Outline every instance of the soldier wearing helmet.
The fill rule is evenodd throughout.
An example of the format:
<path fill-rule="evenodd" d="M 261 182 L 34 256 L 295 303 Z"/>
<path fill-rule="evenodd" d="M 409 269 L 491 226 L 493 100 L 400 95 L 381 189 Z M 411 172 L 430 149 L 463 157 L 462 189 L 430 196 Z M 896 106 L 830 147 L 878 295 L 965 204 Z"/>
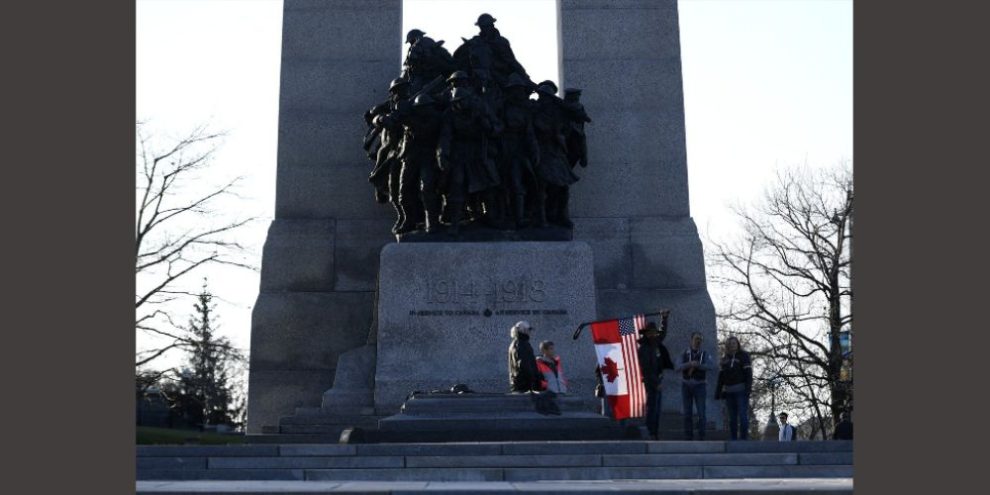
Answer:
<path fill-rule="evenodd" d="M 556 96 L 559 88 L 551 81 L 543 81 L 537 88 L 537 109 L 534 116 L 534 127 L 540 151 L 540 158 L 535 171 L 537 179 L 537 224 L 544 227 L 548 221 L 569 228 L 573 226 L 568 216 L 567 205 L 569 198 L 569 186 L 579 179 L 573 172 L 567 160 L 567 153 L 565 137 L 571 118 L 563 104 L 562 100 Z"/>
<path fill-rule="evenodd" d="M 533 116 L 537 103 L 529 99 L 531 90 L 528 84 L 519 74 L 513 73 L 509 77 L 503 91 L 505 96 L 499 119 L 503 124 L 503 130 L 501 134 L 498 164 L 504 190 L 501 199 L 505 206 L 503 210 L 510 211 L 517 229 L 525 227 L 527 222 L 525 209 L 528 185 L 534 182 L 534 166 L 539 158 L 539 150 L 533 125 Z"/>
<path fill-rule="evenodd" d="M 469 74 L 463 70 L 455 70 L 446 80 L 447 86 L 444 92 L 443 96 L 446 101 L 450 101 L 454 89 L 460 87 L 469 88 L 473 88 L 473 82 Z"/>
<path fill-rule="evenodd" d="M 412 94 L 418 92 L 425 84 L 439 76 L 447 77 L 456 67 L 453 57 L 443 46 L 444 41 L 436 41 L 425 35 L 426 33 L 418 29 L 413 29 L 406 34 L 406 43 L 410 45 L 407 50 L 400 76 L 409 80 Z"/>
<path fill-rule="evenodd" d="M 427 33 L 418 29 L 412 29 L 407 33 L 405 41 L 406 44 L 414 44 Z"/>
<path fill-rule="evenodd" d="M 409 95 L 409 82 L 402 78 L 396 78 L 389 85 L 389 100 L 373 109 L 374 114 L 371 118 L 371 123 L 380 133 L 381 144 L 376 155 L 376 165 L 369 177 L 376 190 L 376 199 L 382 203 L 386 198 L 396 211 L 397 219 L 392 229 L 395 233 L 404 221 L 404 214 L 399 202 L 399 186 L 401 167 L 401 161 L 399 155 L 399 146 L 401 142 L 403 131 L 401 124 L 391 116 L 394 112 L 398 111 Z"/>
<path fill-rule="evenodd" d="M 588 161 L 584 124 L 592 122 L 580 100 L 581 90 L 576 88 L 569 88 L 564 90 L 564 106 L 570 117 L 570 124 L 568 129 L 566 138 L 568 154 L 568 162 L 573 169 L 578 163 L 583 167 L 587 167 Z"/>
<path fill-rule="evenodd" d="M 482 100 L 476 97 L 470 88 L 458 87 L 453 89 L 448 109 L 444 112 L 443 121 L 437 152 L 440 168 L 446 174 L 445 209 L 444 215 L 450 223 L 450 233 L 458 234 L 466 200 L 499 184 L 499 176 L 494 164 L 486 158 L 486 150 L 489 136 L 494 129 L 494 123 Z"/>
<path fill-rule="evenodd" d="M 497 90 L 506 83 L 508 76 L 513 73 L 517 73 L 529 82 L 529 77 L 526 71 L 516 58 L 508 40 L 502 36 L 495 26 L 496 19 L 489 14 L 485 13 L 480 15 L 476 23 L 479 28 L 479 34 L 464 42 L 454 53 L 453 57 L 459 68 L 467 70 L 487 88 Z"/>
<path fill-rule="evenodd" d="M 426 232 L 435 232 L 439 226 L 441 202 L 438 188 L 439 170 L 436 158 L 436 152 L 443 116 L 442 103 L 427 94 L 419 94 L 414 100 L 411 106 L 397 113 L 396 117 L 404 129 L 404 133 L 400 153 L 402 164 L 399 183 L 399 203 L 404 213 L 403 223 L 398 226 L 396 233 L 401 234 L 415 230 L 421 221 Z"/>

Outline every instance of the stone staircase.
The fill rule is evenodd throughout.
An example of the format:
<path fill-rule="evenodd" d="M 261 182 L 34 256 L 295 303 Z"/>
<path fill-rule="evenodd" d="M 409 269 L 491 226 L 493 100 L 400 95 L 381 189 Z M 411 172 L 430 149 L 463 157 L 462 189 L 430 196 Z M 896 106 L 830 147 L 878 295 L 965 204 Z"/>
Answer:
<path fill-rule="evenodd" d="M 325 394 L 322 407 L 297 408 L 294 415 L 281 417 L 278 426 L 264 429 L 264 435 L 251 435 L 253 443 L 337 443 L 346 430 L 349 443 L 565 440 L 648 439 L 642 418 L 632 418 L 620 424 L 598 414 L 598 399 L 561 394 L 554 401 L 560 408 L 562 415 L 537 414 L 533 394 L 482 393 L 458 394 L 413 394 L 396 413 L 376 409 L 366 389 L 360 397 L 355 393 L 347 395 L 348 405 L 342 405 L 336 390 Z M 684 440 L 683 417 L 677 413 L 662 413 L 660 423 L 661 440 Z M 714 422 L 708 421 L 707 440 L 727 440 L 727 432 L 717 430 Z"/>
<path fill-rule="evenodd" d="M 252 480 L 434 482 L 522 482 L 576 480 L 666 480 L 819 479 L 853 478 L 852 441 L 745 442 L 620 441 L 540 442 L 507 442 L 367 444 L 259 444 L 204 446 L 137 446 L 137 480 Z"/>

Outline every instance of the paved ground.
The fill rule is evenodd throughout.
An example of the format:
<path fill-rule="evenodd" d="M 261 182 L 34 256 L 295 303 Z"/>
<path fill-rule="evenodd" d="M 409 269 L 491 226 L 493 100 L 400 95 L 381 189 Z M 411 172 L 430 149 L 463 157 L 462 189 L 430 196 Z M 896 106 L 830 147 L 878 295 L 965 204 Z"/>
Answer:
<path fill-rule="evenodd" d="M 489 493 L 526 492 L 549 494 L 581 493 L 585 495 L 596 493 L 713 494 L 775 494 L 790 493 L 853 494 L 853 480 L 849 478 L 827 479 L 729 479 L 581 481 L 499 482 L 374 482 L 265 481 L 137 481 L 137 493 L 161 495 L 196 494 L 276 494 L 280 495 L 321 493 L 342 494 L 385 494 L 389 495 L 439 493 L 447 495 Z"/>

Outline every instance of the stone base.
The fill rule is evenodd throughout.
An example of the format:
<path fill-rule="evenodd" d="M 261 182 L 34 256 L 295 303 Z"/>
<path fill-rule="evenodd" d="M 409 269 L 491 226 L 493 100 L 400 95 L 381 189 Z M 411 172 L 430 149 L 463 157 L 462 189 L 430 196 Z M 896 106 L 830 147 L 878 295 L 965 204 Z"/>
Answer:
<path fill-rule="evenodd" d="M 362 409 L 371 408 L 373 414 L 373 395 L 376 348 L 372 345 L 367 345 L 344 353 L 340 355 L 334 378 L 334 384 L 332 388 L 324 392 L 321 405 L 322 412 L 329 414 L 337 413 L 352 414 L 359 414 L 363 413 Z"/>
<path fill-rule="evenodd" d="M 504 394 L 467 393 L 463 394 L 416 394 L 404 403 L 400 413 L 380 420 L 377 432 L 366 432 L 362 440 L 377 442 L 440 442 L 554 440 L 579 440 L 634 439 L 640 436 L 638 429 L 619 424 L 594 412 L 593 402 L 583 397 L 568 395 L 557 395 L 552 398 L 540 393 Z M 549 401 L 556 405 L 558 414 L 549 414 L 538 405 L 541 401 L 545 404 Z"/>
<path fill-rule="evenodd" d="M 448 228 L 444 227 L 435 232 L 430 233 L 420 230 L 396 235 L 397 242 L 477 242 L 542 241 L 571 241 L 573 237 L 573 229 L 555 225 L 539 228 L 526 228 L 515 230 L 494 228 L 477 223 L 463 225 L 456 236 L 451 234 Z"/>
<path fill-rule="evenodd" d="M 411 392 L 449 389 L 453 384 L 464 383 L 477 392 L 503 393 L 508 391 L 507 351 L 510 341 L 510 327 L 521 319 L 533 324 L 531 344 L 536 351 L 541 340 L 553 340 L 572 393 L 590 397 L 596 382 L 592 369 L 596 359 L 591 341 L 573 341 L 570 336 L 580 323 L 596 319 L 596 310 L 592 252 L 585 242 L 461 243 L 405 243 L 385 245 L 381 253 L 378 311 L 377 364 L 375 379 L 375 405 L 378 410 L 396 410 Z"/>

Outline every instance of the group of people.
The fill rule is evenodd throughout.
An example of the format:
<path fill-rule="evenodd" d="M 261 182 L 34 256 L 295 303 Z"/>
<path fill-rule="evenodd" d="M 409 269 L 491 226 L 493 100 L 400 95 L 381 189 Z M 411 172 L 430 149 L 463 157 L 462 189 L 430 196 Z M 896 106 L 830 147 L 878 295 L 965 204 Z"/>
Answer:
<path fill-rule="evenodd" d="M 497 229 L 544 227 L 551 223 L 572 228 L 568 212 L 569 186 L 579 179 L 573 171 L 576 165 L 587 166 L 587 151 L 583 125 L 591 121 L 580 102 L 580 89 L 565 89 L 563 100 L 557 96 L 559 90 L 552 80 L 535 84 L 514 55 L 508 40 L 501 36 L 491 15 L 483 13 L 478 19 L 479 34 L 465 41 L 453 54 L 418 28 L 410 31 L 405 39 L 409 46 L 400 77 L 390 82 L 389 99 L 364 114 L 368 129 L 363 147 L 375 165 L 370 177 L 378 203 L 389 202 L 396 211 L 395 235 L 422 229 L 430 234 L 444 228 L 455 235 L 464 220 L 477 221 Z M 537 100 L 529 98 L 535 91 Z"/>
<path fill-rule="evenodd" d="M 646 424 L 651 438 L 658 439 L 664 375 L 664 370 L 673 370 L 681 375 L 681 392 L 685 439 L 693 440 L 697 429 L 697 439 L 704 440 L 707 420 L 706 410 L 708 373 L 718 370 L 715 400 L 726 400 L 731 440 L 747 439 L 748 425 L 748 400 L 752 385 L 752 368 L 749 354 L 742 350 L 737 337 L 729 337 L 725 343 L 725 352 L 717 364 L 711 354 L 702 348 L 703 338 L 701 332 L 693 332 L 690 337 L 690 347 L 679 354 L 675 362 L 663 342 L 666 335 L 670 310 L 660 313 L 660 328 L 652 320 L 641 330 L 637 356 L 646 393 Z M 607 408 L 607 401 L 603 401 L 603 410 Z M 602 379 L 599 371 L 599 384 Z"/>
<path fill-rule="evenodd" d="M 508 351 L 509 384 L 511 392 L 547 391 L 554 393 L 567 394 L 567 381 L 564 375 L 560 357 L 556 355 L 554 343 L 548 340 L 543 341 L 539 344 L 540 356 L 535 356 L 532 346 L 529 342 L 532 327 L 528 321 L 519 321 L 510 330 L 511 342 Z"/>
<path fill-rule="evenodd" d="M 698 332 L 691 333 L 690 346 L 678 355 L 675 362 L 663 341 L 666 335 L 670 310 L 660 313 L 660 326 L 650 320 L 640 332 L 637 355 L 646 394 L 646 425 L 652 439 L 659 439 L 659 429 L 664 370 L 671 370 L 680 374 L 685 437 L 689 440 L 705 440 L 707 385 L 708 373 L 717 372 L 715 399 L 725 401 L 728 417 L 730 440 L 748 440 L 749 422 L 748 406 L 753 381 L 751 357 L 741 346 L 738 338 L 731 336 L 724 341 L 724 354 L 717 360 L 702 347 L 704 337 Z M 539 344 L 540 355 L 536 356 L 530 343 L 531 323 L 520 320 L 510 330 L 511 341 L 508 351 L 509 384 L 512 392 L 549 391 L 555 393 L 567 393 L 567 381 L 564 376 L 560 357 L 555 353 L 553 341 L 544 341 Z M 778 417 L 781 423 L 779 441 L 797 440 L 797 430 L 787 423 L 787 414 L 782 412 Z M 852 428 L 848 413 L 844 413 L 833 437 L 837 439 L 852 439 Z M 597 366 L 595 370 L 599 385 L 595 394 L 602 399 L 602 414 L 611 415 L 604 389 L 602 370 Z"/>

